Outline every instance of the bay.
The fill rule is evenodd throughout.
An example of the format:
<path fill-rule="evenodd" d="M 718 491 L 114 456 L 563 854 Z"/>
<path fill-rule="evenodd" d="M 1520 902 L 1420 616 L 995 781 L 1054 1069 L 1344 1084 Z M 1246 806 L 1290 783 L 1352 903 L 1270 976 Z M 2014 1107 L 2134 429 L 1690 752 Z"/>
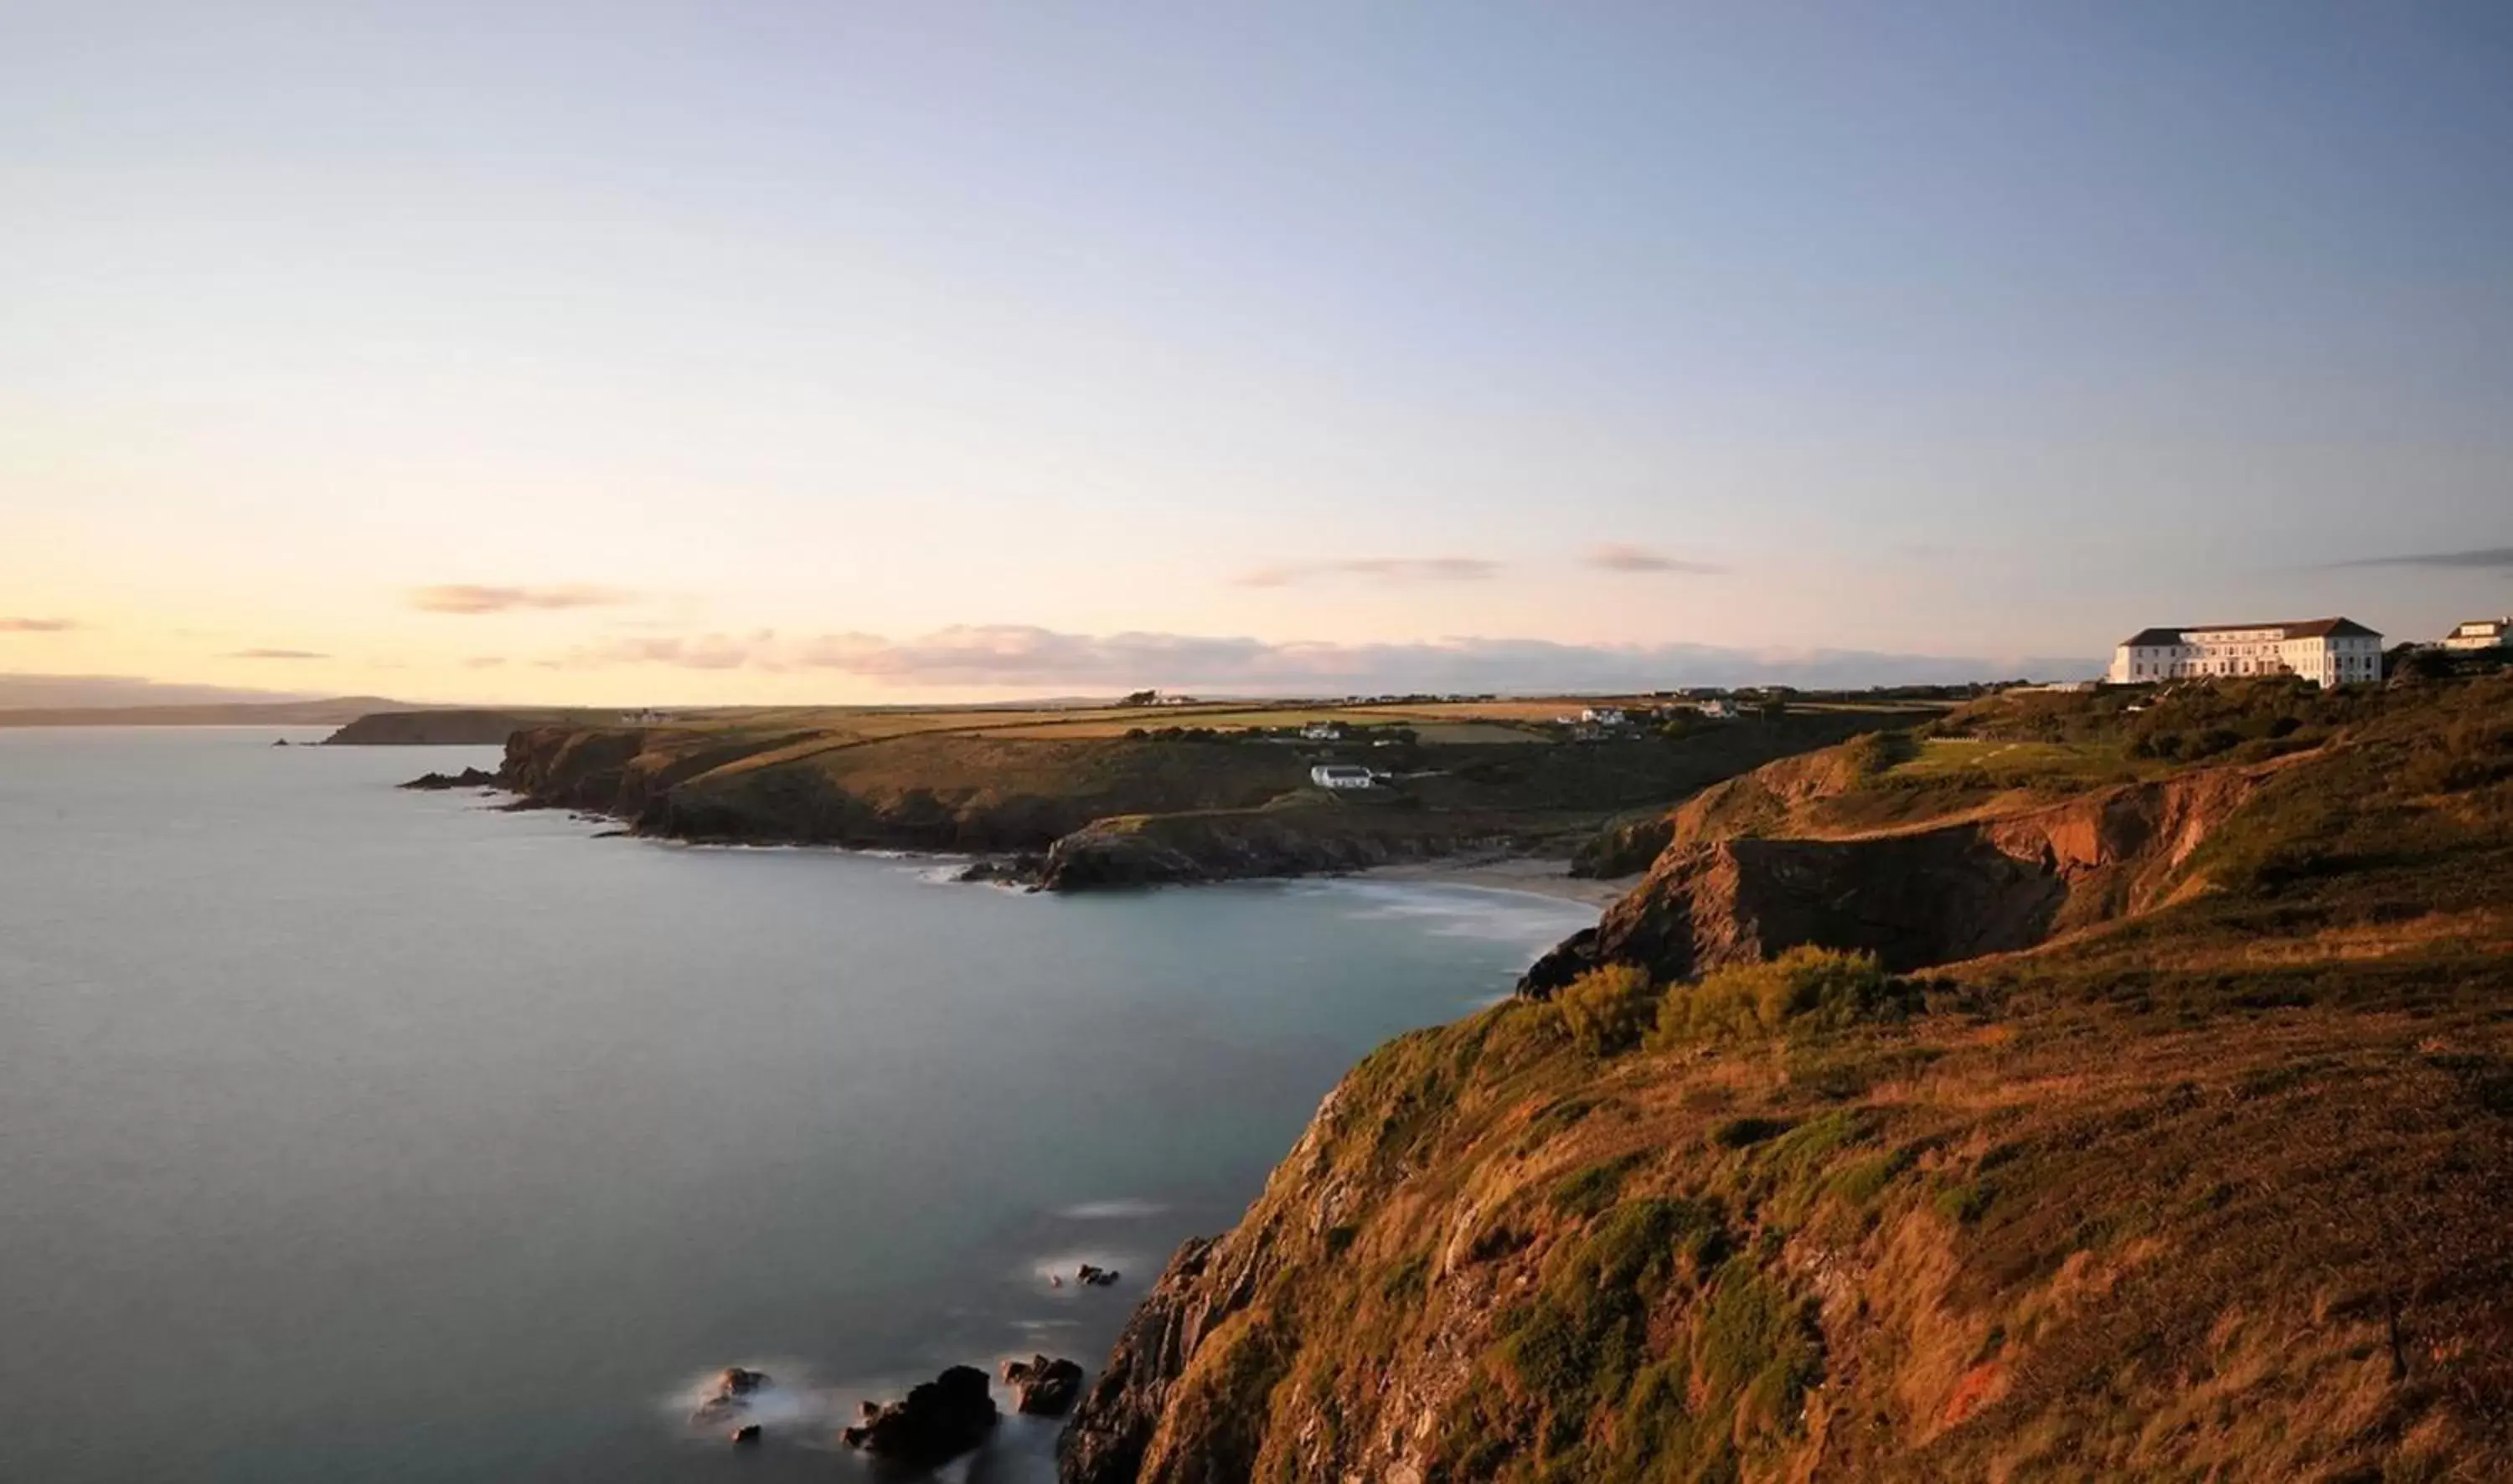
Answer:
<path fill-rule="evenodd" d="M 0 1478 L 265 1481 L 862 1477 L 832 1434 L 858 1397 L 891 1396 L 944 1366 L 1043 1349 L 1095 1366 L 1177 1241 L 1229 1225 L 1342 1071 L 1385 1036 L 1470 1011 L 1593 910 L 1508 892 L 1362 881 L 1273 883 L 1066 898 L 945 883 L 933 862 L 817 851 L 694 848 L 601 837 L 601 824 L 390 786 L 420 769 L 495 766 L 494 750 L 274 748 L 268 729 L 0 731 Z M 743 1456 L 684 1418 L 701 1378 L 737 1361 L 771 1371 L 767 1446 Z M 951 1479 L 1048 1479 L 1052 1425 L 1015 1418 Z M 1086 1260 L 1124 1273 L 1112 1291 L 1048 1284 Z"/>

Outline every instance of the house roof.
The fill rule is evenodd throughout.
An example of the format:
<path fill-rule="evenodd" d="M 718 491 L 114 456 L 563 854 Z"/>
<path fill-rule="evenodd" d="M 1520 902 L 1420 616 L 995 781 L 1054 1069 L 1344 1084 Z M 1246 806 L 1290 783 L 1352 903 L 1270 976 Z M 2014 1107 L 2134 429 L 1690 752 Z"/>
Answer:
<path fill-rule="evenodd" d="M 2284 639 L 2345 637 L 2379 637 L 2378 632 L 2343 617 L 2295 622 L 2227 623 L 2172 627 L 2151 627 L 2140 631 L 2122 643 L 2129 647 L 2168 646 L 2181 644 L 2185 635 L 2243 630 L 2278 630 Z"/>

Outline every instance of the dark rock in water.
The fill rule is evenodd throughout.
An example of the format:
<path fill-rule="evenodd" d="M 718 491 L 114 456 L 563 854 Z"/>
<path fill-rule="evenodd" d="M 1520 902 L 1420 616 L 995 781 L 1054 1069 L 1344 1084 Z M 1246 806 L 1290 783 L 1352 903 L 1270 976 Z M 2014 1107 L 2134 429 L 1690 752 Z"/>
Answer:
<path fill-rule="evenodd" d="M 437 791 L 463 788 L 494 788 L 501 786 L 499 774 L 475 767 L 465 767 L 459 775 L 432 771 L 400 785 L 404 789 Z"/>
<path fill-rule="evenodd" d="M 1515 993 L 1519 997 L 1537 1000 L 1547 1000 L 1584 973 L 1597 966 L 1598 930 L 1592 927 L 1578 930 L 1539 957 L 1523 974 L 1517 984 Z"/>
<path fill-rule="evenodd" d="M 961 871 L 955 879 L 959 882 L 1034 883 L 1040 877 L 1047 859 L 1043 854 L 1026 852 L 1009 857 L 987 857 L 973 862 Z"/>
<path fill-rule="evenodd" d="M 757 1424 L 745 1424 L 734 1429 L 729 1439 L 735 1446 L 754 1446 L 762 1442 L 763 1432 L 761 1425 Z"/>
<path fill-rule="evenodd" d="M 1084 1286 L 1113 1286 L 1119 1279 L 1120 1274 L 1114 1269 L 1104 1269 L 1089 1264 L 1082 1264 L 1078 1269 L 1077 1277 Z"/>
<path fill-rule="evenodd" d="M 969 1366 L 954 1366 L 942 1372 L 935 1381 L 914 1386 L 904 1400 L 878 1407 L 865 1403 L 865 1421 L 841 1432 L 844 1443 L 883 1459 L 917 1466 L 932 1466 L 980 1445 L 998 1419 L 985 1373 Z"/>
<path fill-rule="evenodd" d="M 1028 1360 L 1006 1361 L 1002 1371 L 1004 1381 L 1015 1388 L 1018 1413 L 1056 1418 L 1067 1412 L 1078 1398 L 1085 1374 L 1080 1364 L 1069 1359 L 1036 1354 Z"/>
<path fill-rule="evenodd" d="M 289 739 L 281 738 L 274 741 L 271 745 L 275 747 L 288 747 L 292 745 Z"/>
<path fill-rule="evenodd" d="M 735 1366 L 726 1368 L 718 1376 L 714 1389 L 693 1412 L 692 1422 L 701 1425 L 712 1425 L 738 1417 L 747 1411 L 751 1397 L 771 1384 L 771 1378 L 765 1373 Z"/>

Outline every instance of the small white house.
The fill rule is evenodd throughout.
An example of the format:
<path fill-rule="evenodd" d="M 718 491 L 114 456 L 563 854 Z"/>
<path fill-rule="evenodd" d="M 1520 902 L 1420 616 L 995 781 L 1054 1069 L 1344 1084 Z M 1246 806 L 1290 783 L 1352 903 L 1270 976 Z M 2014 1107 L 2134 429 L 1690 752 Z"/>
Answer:
<path fill-rule="evenodd" d="M 1703 701 L 1699 707 L 1699 714 L 1706 719 L 1719 720 L 1729 720 L 1737 715 L 1734 706 L 1728 699 L 1714 697 Z"/>
<path fill-rule="evenodd" d="M 2504 646 L 2513 643 L 2513 615 L 2499 618 L 2467 621 L 2459 624 L 2442 641 L 2442 647 L 2449 649 L 2473 649 Z"/>
<path fill-rule="evenodd" d="M 1340 763 L 1328 763 L 1315 766 L 1311 769 L 1312 782 L 1317 786 L 1333 790 L 1354 790 L 1371 788 L 1376 777 L 1370 768 L 1356 764 Z"/>
<path fill-rule="evenodd" d="M 1348 729 L 1339 722 L 1322 721 L 1309 722 L 1302 728 L 1301 735 L 1303 739 L 1313 741 L 1335 741 L 1343 739 Z"/>
<path fill-rule="evenodd" d="M 1627 715 L 1623 709 L 1612 707 L 1591 707 L 1582 709 L 1579 719 L 1582 722 L 1600 726 L 1620 726 L 1627 723 Z"/>

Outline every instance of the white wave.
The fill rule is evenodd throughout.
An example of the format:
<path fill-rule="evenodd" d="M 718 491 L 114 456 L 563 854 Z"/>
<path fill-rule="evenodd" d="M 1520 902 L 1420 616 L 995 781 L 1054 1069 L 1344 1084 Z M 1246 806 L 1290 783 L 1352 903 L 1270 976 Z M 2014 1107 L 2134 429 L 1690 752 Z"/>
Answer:
<path fill-rule="evenodd" d="M 1055 1214 L 1068 1220 L 1115 1220 L 1146 1218 L 1163 1214 L 1170 1209 L 1164 1203 L 1130 1197 L 1084 1202 L 1058 1209 Z"/>
<path fill-rule="evenodd" d="M 1395 883 L 1343 880 L 1324 883 L 1324 888 L 1359 897 L 1366 905 L 1346 914 L 1354 919 L 1410 920 L 1433 935 L 1505 942 L 1539 950 L 1549 947 L 1572 932 L 1596 924 L 1597 908 L 1531 893 L 1463 883 Z"/>

